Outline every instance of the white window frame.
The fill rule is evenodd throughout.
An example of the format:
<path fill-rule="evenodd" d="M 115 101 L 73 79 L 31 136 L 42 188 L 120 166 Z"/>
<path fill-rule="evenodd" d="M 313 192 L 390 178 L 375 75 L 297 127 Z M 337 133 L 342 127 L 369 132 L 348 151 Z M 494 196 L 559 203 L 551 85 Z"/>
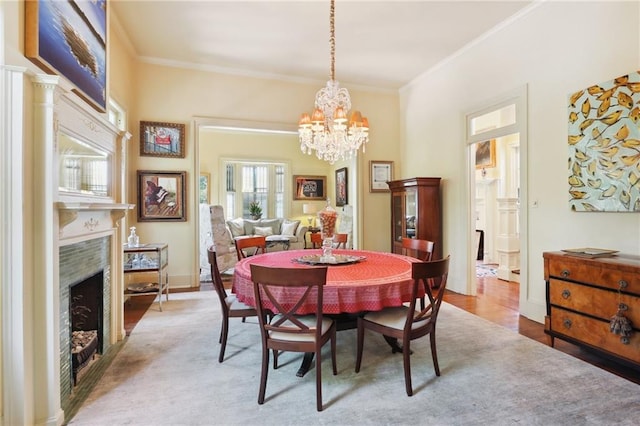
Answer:
<path fill-rule="evenodd" d="M 238 217 L 244 217 L 243 212 L 242 171 L 243 166 L 251 165 L 260 166 L 267 166 L 269 169 L 267 197 L 267 205 L 263 207 L 263 218 L 268 218 L 279 217 L 276 196 L 276 167 L 280 166 L 284 168 L 283 196 L 281 208 L 282 213 L 282 217 L 288 217 L 290 210 L 291 187 L 290 182 L 292 178 L 289 165 L 286 161 L 246 159 L 238 158 L 221 158 L 220 174 L 221 184 L 223 191 L 221 198 L 227 219 L 232 219 Z M 232 197 L 227 189 L 227 165 L 234 165 L 234 180 L 235 186 Z M 233 202 L 233 206 L 228 205 Z"/>

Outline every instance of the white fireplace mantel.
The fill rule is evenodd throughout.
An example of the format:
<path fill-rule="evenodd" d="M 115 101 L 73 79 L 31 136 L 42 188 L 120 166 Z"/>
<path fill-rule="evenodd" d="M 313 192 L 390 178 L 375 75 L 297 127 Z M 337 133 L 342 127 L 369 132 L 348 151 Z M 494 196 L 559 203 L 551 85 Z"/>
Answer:
<path fill-rule="evenodd" d="M 106 202 L 57 202 L 56 207 L 59 213 L 59 227 L 60 233 L 68 225 L 72 223 L 77 219 L 80 212 L 109 212 L 113 226 L 119 220 L 123 218 L 127 210 L 132 210 L 135 206 L 135 204 L 122 204 Z"/>
<path fill-rule="evenodd" d="M 38 74 L 33 77 L 32 98 L 33 146 L 29 149 L 39 155 L 33 155 L 31 180 L 34 190 L 29 195 L 33 209 L 33 233 L 28 240 L 33 267 L 24 284 L 24 292 L 32 302 L 24 316 L 30 318 L 30 333 L 26 336 L 24 345 L 28 350 L 23 351 L 15 362 L 24 372 L 23 386 L 32 396 L 28 404 L 35 424 L 62 424 L 64 420 L 63 408 L 68 402 L 68 391 L 62 401 L 61 378 L 66 372 L 61 369 L 62 335 L 68 331 L 61 329 L 62 293 L 60 287 L 60 248 L 99 238 L 108 238 L 108 248 L 99 255 L 108 257 L 105 261 L 109 271 L 104 283 L 108 286 L 105 319 L 108 323 L 109 335 L 104 337 L 109 345 L 125 338 L 123 311 L 124 307 L 122 246 L 124 237 L 123 218 L 135 205 L 125 203 L 124 166 L 126 162 L 126 144 L 131 135 L 109 122 L 106 114 L 99 113 L 85 103 L 57 76 Z M 66 176 L 61 168 L 60 153 L 68 151 L 62 143 L 62 134 L 78 141 L 105 155 L 107 171 L 99 170 L 99 176 L 107 176 L 106 186 L 97 191 L 89 191 L 83 185 L 73 186 L 59 178 Z"/>

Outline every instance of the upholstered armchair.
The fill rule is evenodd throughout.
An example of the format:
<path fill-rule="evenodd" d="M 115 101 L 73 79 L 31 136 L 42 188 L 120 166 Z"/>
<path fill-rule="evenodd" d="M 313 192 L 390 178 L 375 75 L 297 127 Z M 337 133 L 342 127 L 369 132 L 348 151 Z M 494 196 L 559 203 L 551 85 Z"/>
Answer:
<path fill-rule="evenodd" d="M 215 249 L 217 262 L 220 273 L 222 273 L 234 267 L 238 260 L 235 244 L 227 228 L 223 207 L 220 205 L 212 205 L 210 208 L 211 218 L 212 238 Z"/>

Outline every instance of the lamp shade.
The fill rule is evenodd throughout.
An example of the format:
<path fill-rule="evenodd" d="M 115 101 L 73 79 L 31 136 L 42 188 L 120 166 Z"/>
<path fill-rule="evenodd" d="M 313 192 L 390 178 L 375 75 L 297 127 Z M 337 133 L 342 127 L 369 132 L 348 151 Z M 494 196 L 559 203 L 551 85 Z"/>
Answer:
<path fill-rule="evenodd" d="M 316 207 L 312 204 L 308 204 L 306 203 L 304 204 L 303 205 L 303 214 L 315 214 L 317 210 L 316 211 Z"/>

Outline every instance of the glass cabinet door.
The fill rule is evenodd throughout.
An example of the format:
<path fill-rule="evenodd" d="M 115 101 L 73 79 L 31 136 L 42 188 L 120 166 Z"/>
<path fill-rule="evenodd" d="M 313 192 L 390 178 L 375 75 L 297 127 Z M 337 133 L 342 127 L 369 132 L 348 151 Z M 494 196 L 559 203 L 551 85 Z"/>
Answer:
<path fill-rule="evenodd" d="M 417 220 L 416 220 L 418 212 L 417 209 L 417 193 L 415 189 L 407 189 L 405 196 L 405 233 L 407 238 L 416 238 L 416 228 Z"/>

